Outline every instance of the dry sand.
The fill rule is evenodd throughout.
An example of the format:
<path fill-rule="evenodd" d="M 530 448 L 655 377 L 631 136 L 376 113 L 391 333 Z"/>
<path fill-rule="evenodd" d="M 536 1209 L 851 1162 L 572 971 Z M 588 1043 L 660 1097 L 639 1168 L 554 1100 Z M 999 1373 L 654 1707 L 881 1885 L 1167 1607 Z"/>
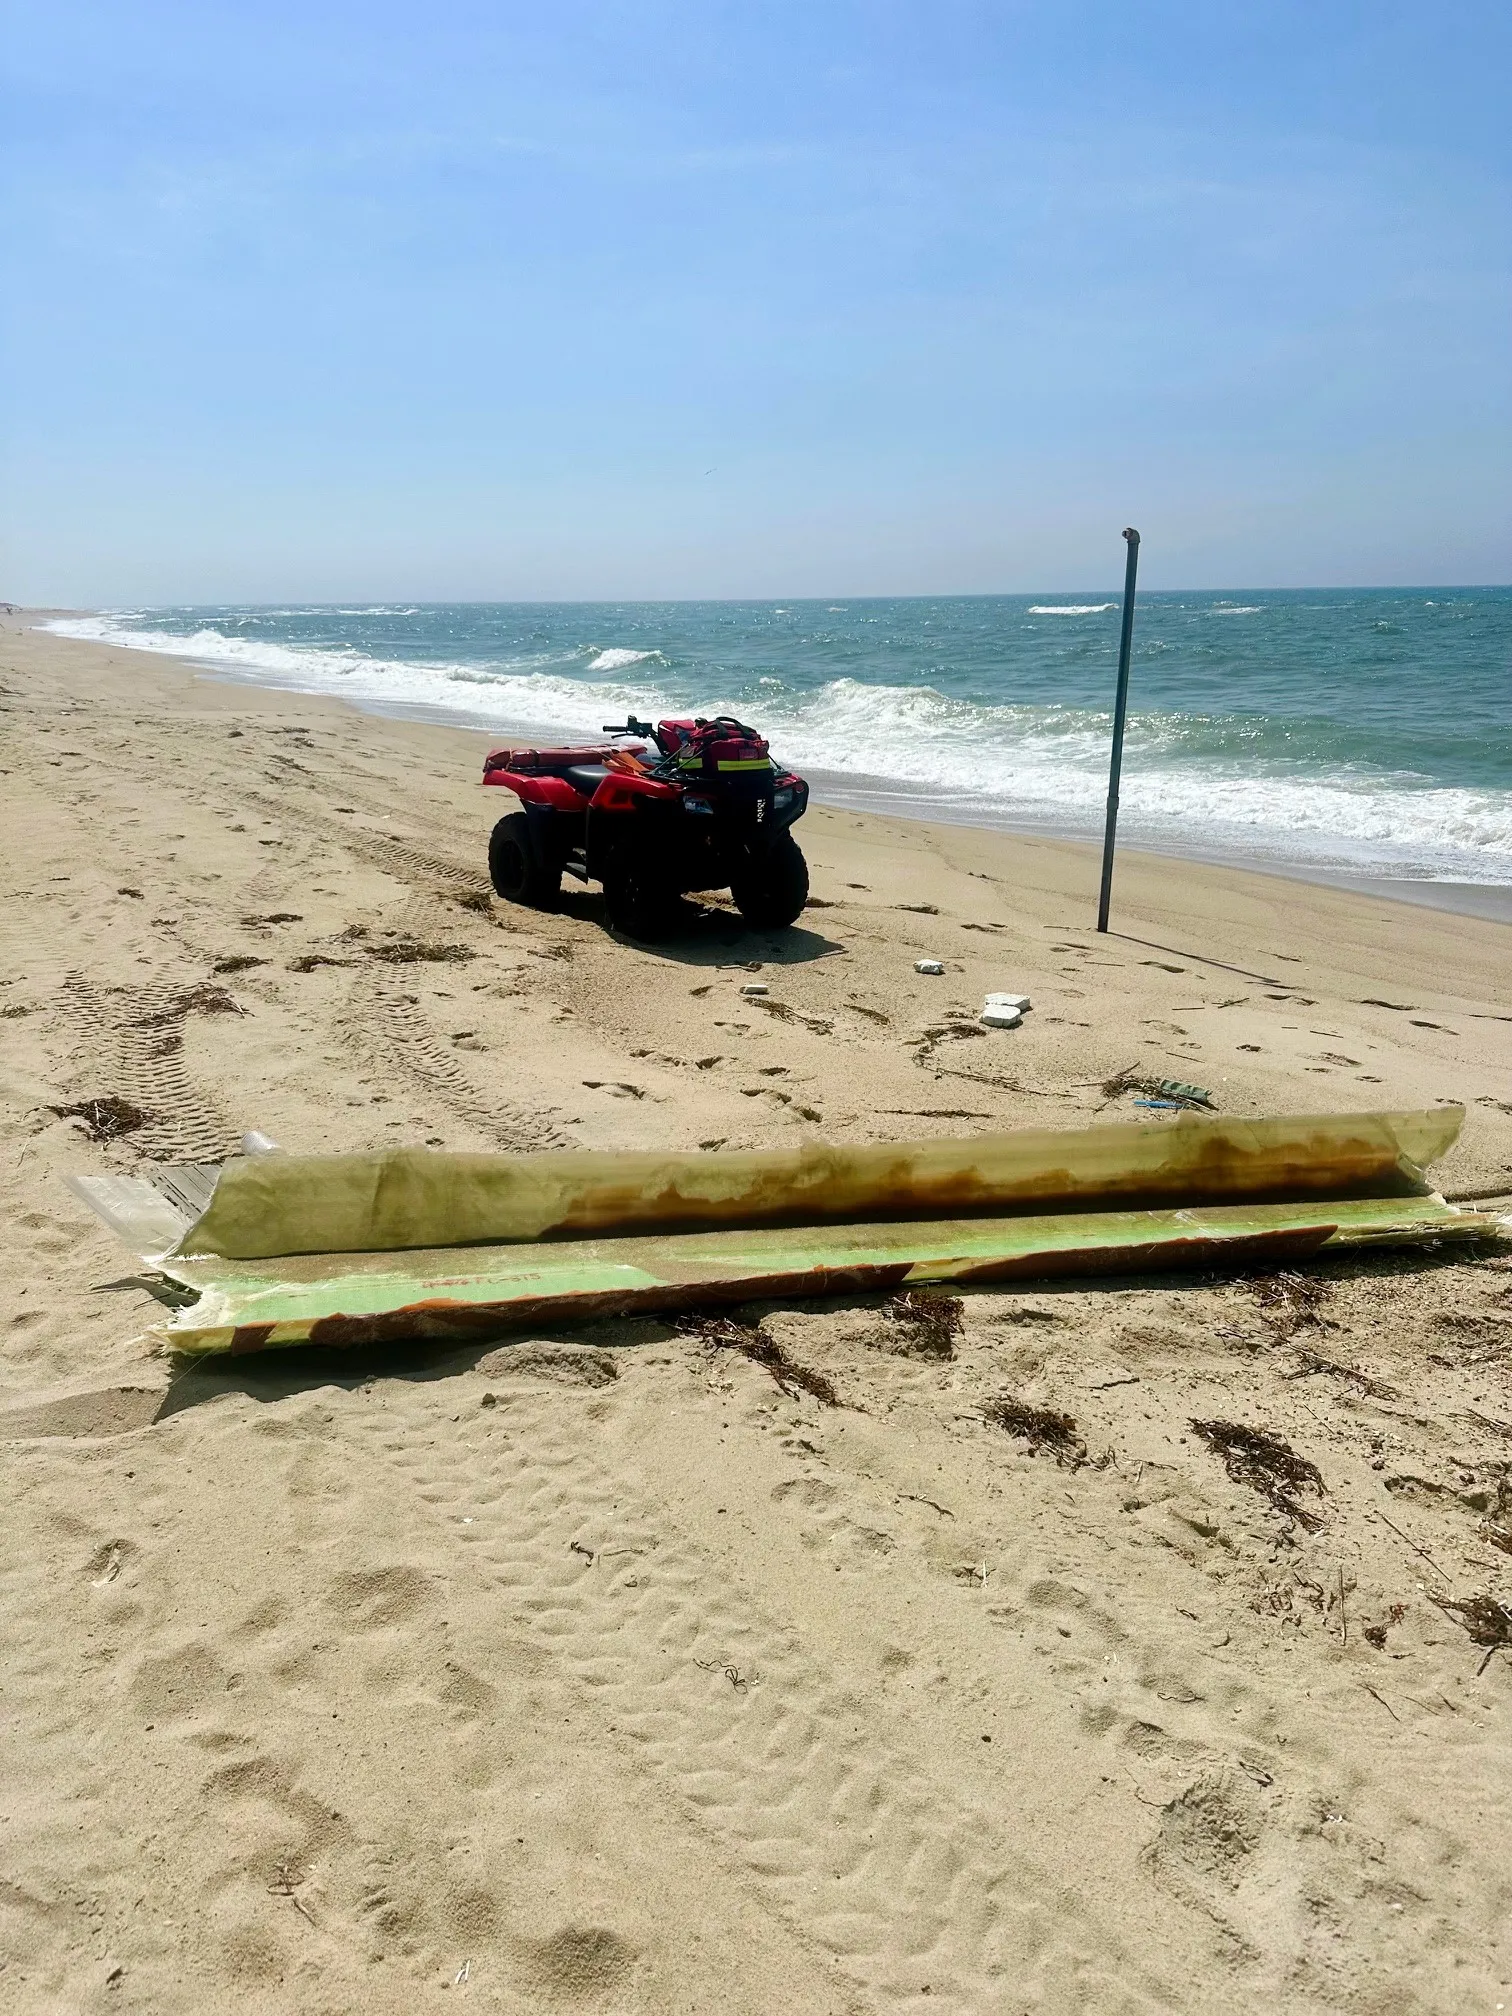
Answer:
<path fill-rule="evenodd" d="M 134 1263 L 63 1187 L 63 1173 L 222 1153 L 249 1126 L 299 1151 L 422 1141 L 462 1148 L 788 1142 L 810 1132 L 857 1140 L 1135 1115 L 1098 1086 L 1124 1065 L 1208 1084 L 1226 1113 L 1466 1102 L 1470 1117 L 1442 1179 L 1452 1194 L 1512 1186 L 1512 933 L 1503 925 L 1131 853 L 1119 866 L 1116 936 L 1090 933 L 1096 861 L 1088 849 L 814 810 L 802 829 L 817 901 L 794 933 L 753 937 L 715 908 L 666 949 L 616 944 L 591 893 L 544 917 L 489 902 L 484 836 L 509 802 L 476 786 L 483 736 L 361 717 L 337 705 L 211 682 L 176 664 L 27 633 L 20 617 L 0 634 L 4 751 L 4 1480 L 0 1996 L 11 2011 L 669 2011 L 1492 2010 L 1512 2002 L 1512 1652 L 1491 1655 L 1438 1599 L 1512 1598 L 1512 1274 L 1506 1254 L 1403 1254 L 1313 1270 L 1316 1292 L 1197 1277 L 969 1295 L 953 1357 L 924 1356 L 876 1298 L 765 1311 L 768 1334 L 837 1389 L 840 1405 L 781 1389 L 759 1364 L 652 1321 L 501 1342 L 482 1354 L 177 1372 L 138 1341 L 159 1311 Z M 1235 1478 L 1190 1425 L 1214 1416 L 1267 1428 L 1317 1465 L 1324 1488 L 1295 1494 L 1314 1531 Z M 1074 1417 L 1083 1461 L 990 1426 L 982 1406 L 1002 1392 Z M 983 1037 L 950 1026 L 991 985 L 1034 996 L 1022 1030 Z M 152 1117 L 108 1146 L 53 1109 L 112 1094 Z M 404 940 L 464 948 L 452 964 L 381 957 Z M 773 987 L 765 1009 L 737 994 L 753 958 Z"/>

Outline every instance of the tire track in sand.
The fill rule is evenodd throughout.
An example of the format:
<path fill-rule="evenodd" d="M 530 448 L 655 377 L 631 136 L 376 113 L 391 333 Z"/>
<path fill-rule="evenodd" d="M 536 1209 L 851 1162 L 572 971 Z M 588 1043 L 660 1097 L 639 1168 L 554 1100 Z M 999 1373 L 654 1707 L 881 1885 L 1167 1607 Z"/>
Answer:
<path fill-rule="evenodd" d="M 482 1091 L 462 1067 L 453 1048 L 439 1036 L 420 1006 L 419 998 L 388 972 L 366 971 L 355 977 L 339 1027 L 348 1042 L 365 1058 L 378 1057 L 446 1105 L 461 1118 L 511 1148 L 544 1149 L 574 1146 L 573 1138 L 538 1107 L 525 1106 L 501 1094 Z"/>
<path fill-rule="evenodd" d="M 357 974 L 337 1024 L 347 1042 L 366 1060 L 377 1057 L 466 1121 L 509 1148 L 544 1149 L 573 1146 L 574 1138 L 538 1107 L 478 1087 L 447 1041 L 439 1036 L 395 968 L 376 968 Z M 424 912 L 423 898 L 491 895 L 491 885 L 484 870 L 400 836 L 349 825 L 310 807 L 251 793 L 248 800 L 306 838 L 338 849 L 410 886 L 414 915 L 403 920 L 416 939 L 432 935 L 435 919 Z"/>
<path fill-rule="evenodd" d="M 452 894 L 491 894 L 491 884 L 482 861 L 466 863 L 454 856 L 435 851 L 416 840 L 350 823 L 293 801 L 254 792 L 247 800 L 256 808 L 328 846 L 338 848 L 395 879 L 417 887 Z"/>
<path fill-rule="evenodd" d="M 186 1017 L 204 1002 L 204 982 L 156 983 L 141 987 L 102 987 L 76 971 L 67 977 L 61 994 L 92 1053 L 84 1097 L 117 1094 L 153 1117 L 130 1136 L 132 1146 L 148 1160 L 217 1160 L 231 1150 L 237 1135 L 211 1096 L 192 1081 L 182 1056 Z"/>

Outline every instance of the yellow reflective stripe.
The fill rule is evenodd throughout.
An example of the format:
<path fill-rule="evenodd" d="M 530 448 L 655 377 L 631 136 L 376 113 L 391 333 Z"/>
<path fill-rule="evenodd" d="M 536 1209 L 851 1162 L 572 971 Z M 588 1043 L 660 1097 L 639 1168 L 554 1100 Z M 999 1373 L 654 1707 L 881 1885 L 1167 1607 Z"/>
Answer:
<path fill-rule="evenodd" d="M 769 757 L 760 759 L 724 760 L 717 761 L 716 768 L 721 771 L 743 771 L 768 770 L 771 766 Z"/>

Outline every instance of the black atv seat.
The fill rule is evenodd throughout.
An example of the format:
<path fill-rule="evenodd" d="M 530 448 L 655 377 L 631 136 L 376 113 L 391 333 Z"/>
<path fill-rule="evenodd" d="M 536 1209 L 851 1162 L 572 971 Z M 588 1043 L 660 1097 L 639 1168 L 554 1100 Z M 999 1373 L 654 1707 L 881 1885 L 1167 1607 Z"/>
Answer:
<path fill-rule="evenodd" d="M 559 774 L 584 796 L 591 798 L 600 784 L 609 773 L 607 765 L 600 763 L 583 763 L 563 767 Z"/>

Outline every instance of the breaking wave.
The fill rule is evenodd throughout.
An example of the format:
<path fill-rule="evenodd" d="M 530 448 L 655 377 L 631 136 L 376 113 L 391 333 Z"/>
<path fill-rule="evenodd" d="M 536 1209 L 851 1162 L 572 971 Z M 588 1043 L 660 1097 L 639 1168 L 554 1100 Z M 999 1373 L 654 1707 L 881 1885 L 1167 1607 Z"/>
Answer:
<path fill-rule="evenodd" d="M 592 659 L 586 668 L 591 672 L 608 672 L 622 670 L 636 664 L 661 660 L 661 653 L 650 650 L 638 650 L 620 647 L 612 647 L 600 651 Z"/>

